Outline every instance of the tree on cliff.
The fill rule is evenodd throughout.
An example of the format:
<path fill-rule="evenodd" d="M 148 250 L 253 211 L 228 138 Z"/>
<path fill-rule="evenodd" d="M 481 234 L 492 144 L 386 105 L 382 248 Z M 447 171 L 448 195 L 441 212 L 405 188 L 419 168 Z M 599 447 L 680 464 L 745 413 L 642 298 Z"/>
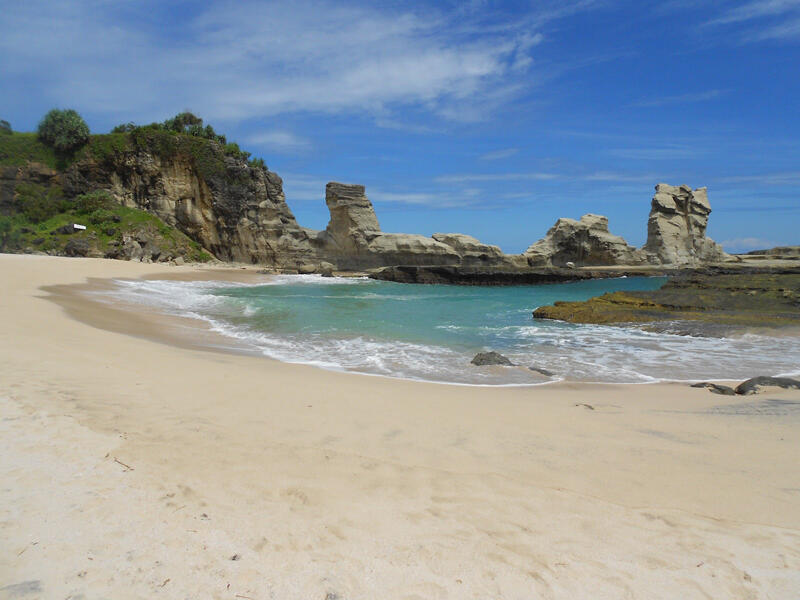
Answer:
<path fill-rule="evenodd" d="M 38 135 L 42 141 L 60 152 L 69 152 L 83 145 L 88 141 L 90 133 L 89 127 L 83 119 L 75 110 L 69 109 L 65 110 L 53 109 L 47 113 L 38 126 Z"/>
<path fill-rule="evenodd" d="M 12 130 L 11 126 L 9 122 L 5 120 L 0 120 L 0 135 L 4 135 L 2 134 L 8 135 L 12 134 Z"/>

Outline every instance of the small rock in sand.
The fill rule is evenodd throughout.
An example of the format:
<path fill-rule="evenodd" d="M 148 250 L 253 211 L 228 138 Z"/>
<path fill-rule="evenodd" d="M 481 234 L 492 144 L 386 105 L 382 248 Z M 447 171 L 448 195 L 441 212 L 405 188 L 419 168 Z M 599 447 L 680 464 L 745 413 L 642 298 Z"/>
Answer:
<path fill-rule="evenodd" d="M 735 395 L 736 393 L 734 389 L 728 386 L 713 383 L 709 382 L 701 382 L 690 385 L 691 387 L 700 388 L 707 388 L 710 392 L 723 395 Z"/>
<path fill-rule="evenodd" d="M 485 352 L 479 353 L 472 359 L 471 364 L 478 366 L 491 365 L 512 366 L 516 366 L 511 360 L 497 352 L 491 351 L 489 352 Z"/>
<path fill-rule="evenodd" d="M 748 395 L 758 393 L 762 387 L 777 387 L 789 389 L 800 389 L 800 381 L 789 378 L 778 377 L 758 376 L 745 381 L 735 388 L 735 393 L 741 395 Z"/>

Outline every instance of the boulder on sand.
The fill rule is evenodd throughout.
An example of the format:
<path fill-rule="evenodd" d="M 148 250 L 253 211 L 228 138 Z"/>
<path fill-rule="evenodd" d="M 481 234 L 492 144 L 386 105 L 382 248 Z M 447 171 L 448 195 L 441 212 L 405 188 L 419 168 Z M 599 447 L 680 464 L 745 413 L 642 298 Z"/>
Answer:
<path fill-rule="evenodd" d="M 743 395 L 758 394 L 762 387 L 778 387 L 788 389 L 800 389 L 800 381 L 795 379 L 779 377 L 759 376 L 748 379 L 735 388 L 736 394 Z"/>
<path fill-rule="evenodd" d="M 472 359 L 471 364 L 478 366 L 492 365 L 511 366 L 517 366 L 512 361 L 505 356 L 495 351 L 488 352 L 479 353 Z"/>

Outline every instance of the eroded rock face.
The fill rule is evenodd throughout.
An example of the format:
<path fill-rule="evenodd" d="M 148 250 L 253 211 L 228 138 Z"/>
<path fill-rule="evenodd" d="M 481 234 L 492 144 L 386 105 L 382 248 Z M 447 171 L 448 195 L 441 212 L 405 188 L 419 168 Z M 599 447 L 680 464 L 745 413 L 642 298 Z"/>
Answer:
<path fill-rule="evenodd" d="M 523 268 L 528 266 L 526 258 L 521 255 L 505 255 L 498 246 L 485 244 L 471 236 L 457 233 L 436 233 L 431 237 L 436 241 L 450 246 L 460 257 L 460 266 L 467 267 Z"/>
<path fill-rule="evenodd" d="M 672 186 L 665 184 L 658 184 L 652 201 L 650 215 L 648 221 L 648 234 L 647 241 L 643 249 L 649 262 L 653 264 L 694 264 L 700 262 L 719 262 L 730 258 L 719 245 L 705 235 L 709 217 L 711 211 L 706 188 L 692 189 L 688 186 Z"/>
<path fill-rule="evenodd" d="M 311 240 L 320 255 L 344 269 L 360 269 L 394 265 L 430 265 L 459 264 L 461 258 L 450 246 L 421 235 L 385 233 L 381 231 L 373 206 L 366 195 L 364 186 L 331 182 L 326 185 L 326 203 L 332 215 L 326 230 L 311 235 Z"/>
<path fill-rule="evenodd" d="M 611 234 L 608 228 L 608 220 L 605 216 L 586 214 L 578 221 L 567 218 L 560 218 L 543 238 L 529 247 L 524 254 L 530 266 L 567 266 L 567 262 L 579 266 L 619 265 L 621 264 L 632 265 L 642 263 L 645 257 L 642 252 L 628 245 L 622 237 Z"/>
<path fill-rule="evenodd" d="M 162 157 L 156 153 L 140 150 L 121 153 L 101 164 L 90 158 L 74 163 L 63 175 L 65 195 L 72 196 L 97 189 L 106 189 L 126 206 L 147 210 L 181 231 L 223 260 L 279 266 L 290 266 L 316 260 L 315 253 L 307 234 L 297 223 L 285 200 L 281 177 L 263 168 L 249 166 L 245 161 L 223 155 L 222 148 L 216 148 L 217 158 L 221 167 L 213 176 L 202 175 L 190 157 L 181 155 Z"/>

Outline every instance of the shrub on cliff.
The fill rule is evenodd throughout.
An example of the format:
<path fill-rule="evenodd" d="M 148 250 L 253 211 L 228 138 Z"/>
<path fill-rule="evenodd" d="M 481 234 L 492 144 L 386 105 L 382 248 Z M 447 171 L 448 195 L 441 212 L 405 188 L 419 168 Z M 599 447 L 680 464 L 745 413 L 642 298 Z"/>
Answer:
<path fill-rule="evenodd" d="M 22 213 L 27 220 L 34 223 L 39 223 L 47 220 L 65 209 L 65 205 L 61 188 L 56 186 L 46 187 L 32 183 L 18 185 L 15 190 L 15 204 L 17 211 Z"/>
<path fill-rule="evenodd" d="M 71 152 L 87 142 L 90 134 L 89 127 L 83 119 L 75 110 L 69 109 L 65 110 L 53 109 L 47 113 L 38 126 L 38 135 L 42 141 L 60 152 Z"/>
<path fill-rule="evenodd" d="M 0 135 L 10 135 L 12 134 L 12 130 L 11 126 L 9 122 L 5 120 L 0 120 Z"/>
<path fill-rule="evenodd" d="M 21 233 L 15 226 L 11 218 L 0 216 L 0 251 L 15 250 L 20 246 L 21 238 Z"/>
<path fill-rule="evenodd" d="M 96 190 L 96 191 L 77 196 L 74 201 L 74 208 L 77 213 L 82 214 L 88 214 L 103 210 L 107 210 L 113 207 L 115 203 L 113 198 L 106 190 Z"/>

